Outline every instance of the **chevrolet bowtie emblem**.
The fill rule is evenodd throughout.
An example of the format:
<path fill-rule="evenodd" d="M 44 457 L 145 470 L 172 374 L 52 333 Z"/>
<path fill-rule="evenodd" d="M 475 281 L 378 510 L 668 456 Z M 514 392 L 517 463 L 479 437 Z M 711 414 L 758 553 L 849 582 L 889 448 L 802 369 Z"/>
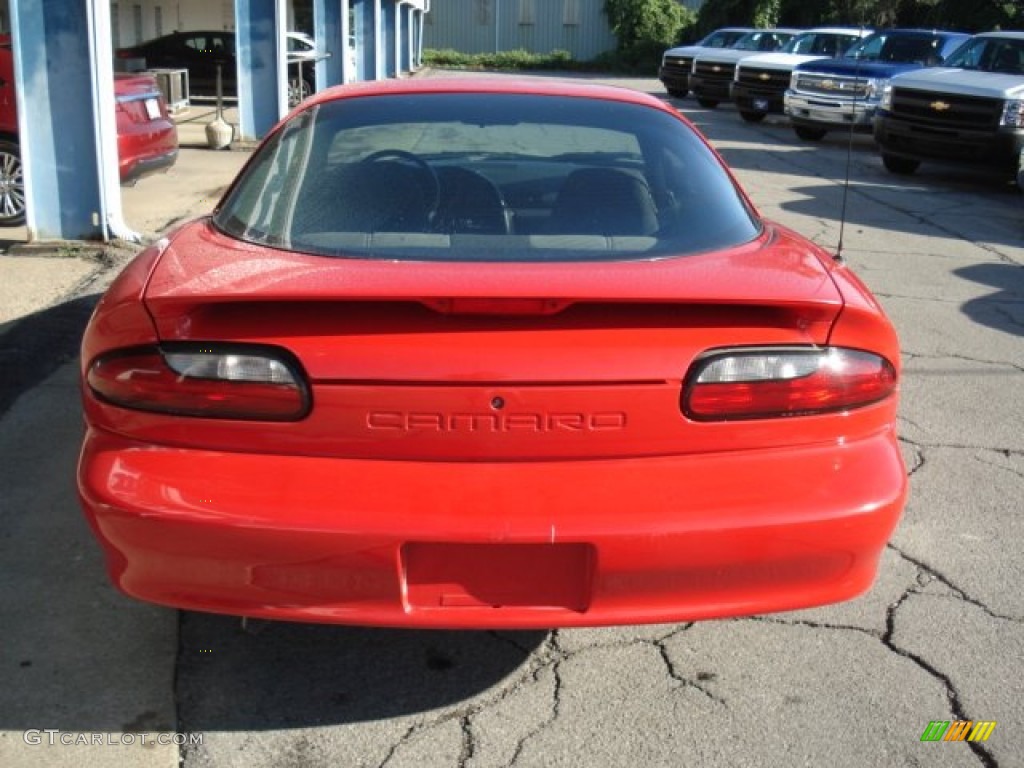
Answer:
<path fill-rule="evenodd" d="M 712 67 L 712 71 L 717 73 L 721 71 L 722 69 L 719 65 L 715 65 Z"/>
<path fill-rule="evenodd" d="M 826 79 L 821 82 L 821 87 L 824 89 L 833 89 L 836 87 L 836 83 L 830 79 Z"/>
<path fill-rule="evenodd" d="M 760 73 L 759 76 L 758 76 L 760 80 L 765 81 L 769 80 L 771 76 L 767 73 Z"/>
<path fill-rule="evenodd" d="M 935 101 L 930 104 L 931 108 L 936 111 L 943 112 L 950 109 L 950 104 L 942 101 Z"/>

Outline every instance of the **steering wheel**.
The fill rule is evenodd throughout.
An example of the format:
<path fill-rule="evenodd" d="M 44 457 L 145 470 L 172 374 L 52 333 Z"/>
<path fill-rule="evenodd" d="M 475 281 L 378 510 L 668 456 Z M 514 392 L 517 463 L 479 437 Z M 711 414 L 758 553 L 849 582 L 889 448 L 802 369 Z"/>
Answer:
<path fill-rule="evenodd" d="M 432 221 L 436 215 L 440 205 L 441 191 L 441 184 L 433 168 L 424 160 L 414 153 L 399 149 L 390 148 L 376 151 L 368 155 L 361 160 L 362 163 L 370 164 L 383 161 L 395 161 L 415 169 L 420 172 L 420 178 L 418 185 L 424 194 L 424 198 L 428 205 L 427 217 Z"/>

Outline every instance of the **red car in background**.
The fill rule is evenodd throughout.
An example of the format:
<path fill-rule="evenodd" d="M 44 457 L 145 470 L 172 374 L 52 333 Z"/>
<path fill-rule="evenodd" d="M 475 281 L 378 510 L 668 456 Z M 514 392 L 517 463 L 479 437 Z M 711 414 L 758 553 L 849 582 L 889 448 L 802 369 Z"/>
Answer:
<path fill-rule="evenodd" d="M 186 223 L 138 255 L 101 299 L 84 335 L 81 359 L 86 432 L 78 470 L 79 494 L 115 585 L 134 597 L 187 609 L 291 620 L 417 627 L 544 627 L 680 621 L 793 609 L 848 599 L 868 589 L 903 507 L 908 482 L 895 432 L 900 362 L 896 333 L 878 303 L 848 267 L 805 237 L 761 217 L 714 151 L 677 109 L 633 90 L 548 80 L 416 79 L 342 86 L 312 97 L 270 133 L 211 216 Z"/>
<path fill-rule="evenodd" d="M 122 184 L 131 184 L 143 176 L 170 168 L 177 160 L 178 142 L 176 127 L 168 113 L 165 101 L 153 77 L 146 74 L 116 74 L 114 83 L 120 177 Z M 25 215 L 25 191 L 19 145 L 17 109 L 11 40 L 8 35 L 0 38 L 0 226 L 13 226 L 23 223 Z"/>

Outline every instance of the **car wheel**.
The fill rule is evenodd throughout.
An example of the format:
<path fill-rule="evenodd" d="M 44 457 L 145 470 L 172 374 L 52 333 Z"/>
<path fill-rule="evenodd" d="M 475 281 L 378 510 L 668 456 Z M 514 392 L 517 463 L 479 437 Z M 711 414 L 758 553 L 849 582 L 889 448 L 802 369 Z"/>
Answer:
<path fill-rule="evenodd" d="M 699 106 L 710 109 L 716 108 L 719 103 L 718 100 L 703 98 L 699 98 L 697 99 Z"/>
<path fill-rule="evenodd" d="M 26 202 L 23 173 L 18 144 L 0 139 L 0 226 L 16 226 L 24 223 Z"/>
<path fill-rule="evenodd" d="M 740 116 L 745 122 L 752 123 L 757 123 L 762 121 L 766 118 L 766 113 L 753 111 L 740 111 Z"/>
<path fill-rule="evenodd" d="M 828 130 L 804 126 L 799 126 L 793 126 L 796 134 L 800 139 L 808 141 L 819 141 L 824 138 Z"/>
<path fill-rule="evenodd" d="M 884 167 L 891 173 L 899 175 L 911 175 L 918 169 L 920 162 L 912 159 L 896 156 L 889 154 L 883 154 L 882 159 Z"/>
<path fill-rule="evenodd" d="M 304 78 L 296 78 L 289 81 L 288 92 L 288 99 L 289 107 L 294 107 L 307 98 L 313 93 L 313 88 L 311 83 Z"/>
<path fill-rule="evenodd" d="M 688 90 L 684 89 L 675 88 L 671 88 L 666 90 L 670 96 L 674 98 L 684 98 L 688 95 Z"/>

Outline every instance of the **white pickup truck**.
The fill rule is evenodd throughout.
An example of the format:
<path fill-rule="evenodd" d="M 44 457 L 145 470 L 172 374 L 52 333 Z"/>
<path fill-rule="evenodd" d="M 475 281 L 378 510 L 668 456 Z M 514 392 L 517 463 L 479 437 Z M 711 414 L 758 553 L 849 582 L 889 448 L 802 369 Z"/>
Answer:
<path fill-rule="evenodd" d="M 760 122 L 768 113 L 782 114 L 784 110 L 784 94 L 790 84 L 792 71 L 796 65 L 819 59 L 840 57 L 852 45 L 874 31 L 867 29 L 832 27 L 821 27 L 808 30 L 791 39 L 783 48 L 776 52 L 760 54 L 744 59 L 737 64 L 731 91 L 731 96 L 742 119 L 748 122 Z"/>
<path fill-rule="evenodd" d="M 966 165 L 1011 176 L 1019 174 L 1024 143 L 1024 32 L 999 31 L 976 35 L 945 61 L 942 67 L 906 73 L 893 78 L 885 91 L 873 126 L 875 139 L 881 150 L 884 166 L 895 174 L 911 174 L 925 161 Z"/>

